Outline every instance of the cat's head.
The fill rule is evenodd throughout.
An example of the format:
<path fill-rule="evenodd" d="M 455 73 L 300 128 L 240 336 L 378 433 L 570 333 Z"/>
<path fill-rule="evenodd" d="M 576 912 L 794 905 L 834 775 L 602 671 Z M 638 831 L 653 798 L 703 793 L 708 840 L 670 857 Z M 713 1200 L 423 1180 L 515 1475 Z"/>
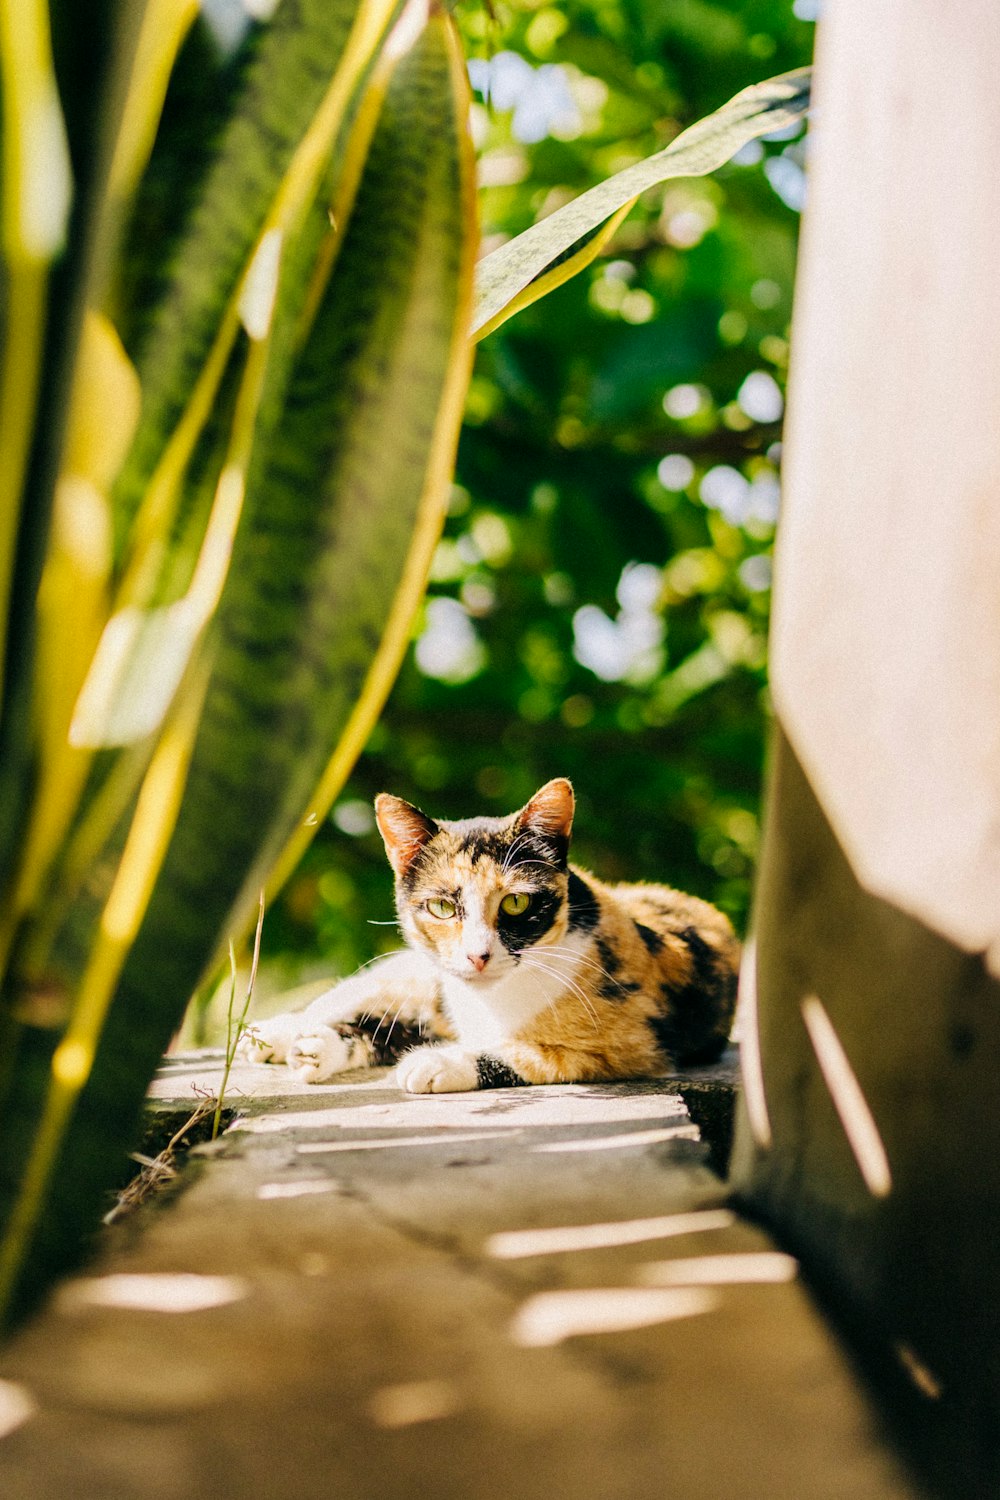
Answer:
<path fill-rule="evenodd" d="M 527 951 L 561 941 L 567 931 L 567 857 L 575 799 L 568 779 L 560 778 L 548 782 L 520 810 L 505 818 L 484 817 L 455 822 L 434 820 L 403 799 L 384 793 L 375 798 L 376 818 L 396 880 L 396 904 L 401 924 L 409 941 L 429 954 L 445 972 L 474 984 L 489 983 L 510 974 Z"/>

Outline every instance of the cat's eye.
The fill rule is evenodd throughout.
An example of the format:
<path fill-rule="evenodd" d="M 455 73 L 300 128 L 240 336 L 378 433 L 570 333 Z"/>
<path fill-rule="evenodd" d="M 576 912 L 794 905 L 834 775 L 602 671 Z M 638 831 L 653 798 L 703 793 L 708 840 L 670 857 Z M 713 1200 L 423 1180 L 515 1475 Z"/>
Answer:
<path fill-rule="evenodd" d="M 443 920 L 450 919 L 455 915 L 456 909 L 454 902 L 441 898 L 434 898 L 427 901 L 426 906 L 429 913 L 436 918 Z"/>
<path fill-rule="evenodd" d="M 519 916 L 525 914 L 531 903 L 531 896 L 527 893 L 520 892 L 516 893 L 509 893 L 503 897 L 500 903 L 500 910 L 508 916 Z"/>

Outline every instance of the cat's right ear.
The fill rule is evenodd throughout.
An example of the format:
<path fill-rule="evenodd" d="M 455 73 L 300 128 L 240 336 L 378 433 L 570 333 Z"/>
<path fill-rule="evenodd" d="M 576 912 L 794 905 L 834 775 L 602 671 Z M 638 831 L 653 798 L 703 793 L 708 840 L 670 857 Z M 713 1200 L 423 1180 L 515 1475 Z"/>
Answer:
<path fill-rule="evenodd" d="M 376 821 L 391 865 L 398 878 L 404 876 L 425 845 L 439 830 L 437 824 L 416 807 L 402 799 L 386 793 L 380 793 L 375 800 Z"/>

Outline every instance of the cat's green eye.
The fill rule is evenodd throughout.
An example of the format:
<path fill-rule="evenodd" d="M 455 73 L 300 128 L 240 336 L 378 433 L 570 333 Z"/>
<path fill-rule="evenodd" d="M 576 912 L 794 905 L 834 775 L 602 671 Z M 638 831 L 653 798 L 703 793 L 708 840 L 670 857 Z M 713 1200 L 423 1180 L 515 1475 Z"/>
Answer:
<path fill-rule="evenodd" d="M 427 901 L 426 906 L 430 914 L 436 918 L 443 920 L 450 919 L 455 915 L 456 909 L 454 902 L 441 898 L 435 898 Z"/>
<path fill-rule="evenodd" d="M 521 892 L 519 893 L 509 893 L 502 898 L 499 909 L 508 916 L 519 916 L 525 914 L 531 903 L 531 895 Z"/>

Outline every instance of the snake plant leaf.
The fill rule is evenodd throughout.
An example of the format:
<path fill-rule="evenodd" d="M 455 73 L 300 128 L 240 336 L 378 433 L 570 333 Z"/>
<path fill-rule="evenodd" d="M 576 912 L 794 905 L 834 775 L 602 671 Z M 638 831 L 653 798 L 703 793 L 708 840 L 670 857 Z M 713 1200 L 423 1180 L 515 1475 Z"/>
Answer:
<path fill-rule="evenodd" d="M 199 13 L 199 0 L 148 0 L 141 22 L 131 76 L 109 175 L 108 194 L 112 203 L 127 203 L 133 196 L 153 145 L 168 85 L 174 69 L 177 53 Z"/>
<path fill-rule="evenodd" d="M 448 19 L 436 13 L 412 48 L 395 63 L 338 252 L 298 295 L 298 341 L 283 334 L 272 388 L 265 384 L 246 472 L 246 493 L 227 576 L 197 664 L 208 676 L 182 686 L 145 779 L 96 945 L 80 979 L 67 1024 L 57 1036 L 26 1027 L 18 1064 L 4 1097 L 0 1219 L 11 1225 L 0 1259 L 14 1311 L 25 1308 L 57 1270 L 72 1261 L 139 1111 L 145 1085 L 196 984 L 229 938 L 244 930 L 276 860 L 323 815 L 381 707 L 404 651 L 442 521 L 472 355 L 468 333 L 476 234 L 466 77 Z M 280 305 L 295 289 L 279 284 L 275 320 L 287 332 Z"/>
<path fill-rule="evenodd" d="M 174 470 L 173 516 L 160 514 L 160 526 L 147 530 L 139 589 L 128 574 L 122 581 L 73 713 L 69 737 L 78 768 L 92 762 L 84 803 L 49 885 L 49 896 L 22 933 L 20 970 L 30 986 L 48 968 L 53 937 L 70 915 L 83 945 L 108 893 L 116 859 L 123 853 L 128 813 L 155 747 L 155 736 L 192 670 L 224 583 L 242 504 L 250 452 L 287 397 L 288 374 L 336 257 L 393 59 L 409 26 L 422 26 L 427 12 L 419 0 L 411 0 L 387 36 L 382 52 L 360 83 L 359 64 L 395 1 L 376 0 L 356 23 L 336 73 L 274 193 L 285 229 L 271 226 L 260 237 L 238 289 L 220 316 L 232 326 L 242 324 L 215 400 L 202 399 L 198 421 L 203 424 L 193 454 Z M 166 170 L 168 197 L 175 189 L 176 136 L 187 139 L 189 124 L 166 111 L 148 178 Z M 187 100 L 199 65 L 216 81 L 217 63 L 196 46 L 181 67 Z M 335 142 L 339 125 L 347 115 L 354 117 L 342 151 Z M 233 84 L 223 102 L 231 112 L 240 108 Z M 123 754 L 92 756 L 109 747 L 123 747 Z M 176 434 L 165 436 L 166 451 L 176 446 Z M 96 863 L 104 872 L 102 882 L 91 875 Z M 362 88 L 361 100 L 352 103 L 351 89 Z M 168 264 L 176 252 L 167 236 Z M 138 63 L 132 80 L 146 76 Z"/>
<path fill-rule="evenodd" d="M 26 817 L 37 782 L 36 603 L 44 567 L 85 301 L 101 270 L 100 213 L 122 80 L 131 60 L 140 8 L 119 0 L 97 0 L 85 7 L 51 7 L 51 63 L 42 26 L 49 7 L 5 0 L 2 73 L 18 78 L 14 91 L 0 77 L 0 105 L 3 111 L 0 199 L 7 224 L 0 246 L 0 503 L 0 956 L 5 952 L 10 883 L 17 871 Z M 70 206 L 64 248 L 54 230 L 44 257 L 38 236 L 24 235 L 24 207 L 12 206 L 18 169 L 12 162 L 16 134 L 35 174 L 32 189 Z M 58 141 L 63 138 L 68 150 L 72 195 L 67 197 L 66 161 Z M 53 87 L 65 125 L 56 129 Z M 39 131 L 49 136 L 47 146 L 38 139 Z"/>
<path fill-rule="evenodd" d="M 14 589 L 20 521 L 34 429 L 35 399 L 43 377 L 43 357 L 50 270 L 64 244 L 73 190 L 65 124 L 55 75 L 47 6 L 40 0 L 26 0 L 18 15 L 10 4 L 0 5 L 0 254 L 2 265 L 3 342 L 0 351 L 0 704 L 6 676 L 9 635 L 8 617 Z"/>
<path fill-rule="evenodd" d="M 5 907 L 12 924 L 38 900 L 42 883 L 76 810 L 89 768 L 89 757 L 72 744 L 69 729 L 77 699 L 106 620 L 111 569 L 111 527 L 107 490 L 131 441 L 141 400 L 137 378 L 109 320 L 89 310 L 83 324 L 46 559 L 38 593 L 35 671 L 36 759 L 34 794 L 22 842 L 18 875 Z"/>
<path fill-rule="evenodd" d="M 145 10 L 105 8 L 81 36 L 68 37 L 68 16 L 56 14 L 55 39 L 63 87 L 69 89 L 74 155 L 84 180 L 93 179 L 93 159 L 84 152 L 88 133 L 80 130 L 81 98 L 71 86 L 75 78 L 83 80 L 82 108 L 96 133 L 103 165 L 91 219 L 96 235 L 94 256 L 77 264 L 85 277 L 71 275 L 82 241 L 78 231 L 54 284 L 69 295 L 69 321 L 51 320 L 65 361 L 74 365 L 44 566 L 37 595 L 37 636 L 32 654 L 22 647 L 18 661 L 24 686 L 33 688 L 34 743 L 24 745 L 32 759 L 33 796 L 27 801 L 16 872 L 0 924 L 0 953 L 5 953 L 22 914 L 32 905 L 76 809 L 89 770 L 90 756 L 69 742 L 66 731 L 107 615 L 112 553 L 108 491 L 121 468 L 137 427 L 141 398 L 138 379 L 111 321 L 93 306 L 86 307 L 79 346 L 73 349 L 73 319 L 87 300 L 88 285 L 102 289 L 122 210 L 150 148 L 177 48 L 198 12 L 198 0 L 151 0 Z M 95 109 L 96 61 L 119 59 L 109 75 L 112 96 L 121 113 Z M 50 195 L 52 170 L 44 171 L 45 152 L 33 151 L 35 188 Z M 27 411 L 32 393 L 25 362 L 8 346 Z M 35 115 L 23 102 L 13 117 L 20 131 L 29 127 Z M 30 511 L 43 535 L 48 508 L 36 499 Z M 23 45 L 27 37 L 23 24 L 16 31 Z M 60 424 L 46 422 L 56 435 Z M 3 466 L 9 482 L 13 466 Z"/>
<path fill-rule="evenodd" d="M 316 275 L 331 264 L 331 249 L 341 237 L 384 87 L 388 63 L 415 8 L 422 26 L 423 6 L 411 4 L 387 37 L 383 55 L 373 61 L 369 51 L 395 13 L 395 4 L 374 0 L 363 27 L 364 7 L 359 11 L 332 78 L 276 186 L 269 184 L 270 202 L 262 231 L 222 318 L 232 344 L 227 375 L 235 394 L 232 410 L 205 386 L 187 407 L 180 425 L 188 429 L 187 455 L 165 469 L 173 475 L 172 493 L 149 526 L 157 480 L 150 487 L 136 567 L 121 586 L 125 601 L 110 617 L 74 714 L 72 742 L 93 748 L 128 745 L 154 734 L 166 716 L 217 604 L 242 499 L 245 468 L 261 403 L 280 411 L 286 395 L 290 351 L 299 339 Z M 192 440 L 199 424 L 198 449 L 216 453 L 222 472 L 198 485 L 191 470 Z M 345 119 L 352 123 L 342 151 L 335 142 Z M 250 339 L 250 355 L 245 340 L 233 337 L 239 324 Z M 220 510 L 231 516 L 219 538 Z M 291 290 L 276 304 L 281 281 Z M 234 480 L 240 491 L 237 506 L 232 505 Z M 173 146 L 170 123 L 162 133 Z M 213 586 L 206 587 L 208 572 L 217 575 Z M 173 433 L 166 450 L 178 447 Z"/>
<path fill-rule="evenodd" d="M 613 216 L 622 216 L 641 193 L 670 179 L 706 175 L 721 166 L 749 141 L 799 122 L 809 107 L 811 69 L 798 69 L 744 89 L 718 110 L 685 130 L 665 149 L 602 182 L 483 258 L 477 270 L 473 332 L 480 339 L 516 312 L 580 270 L 597 256 L 609 235 L 597 232 Z M 556 265 L 581 240 L 587 241 L 568 260 Z"/>
<path fill-rule="evenodd" d="M 469 148 L 464 132 L 465 84 L 447 20 L 437 16 L 394 73 L 335 270 L 294 368 L 274 433 L 265 424 L 248 476 L 246 508 L 213 632 L 214 666 L 180 820 L 161 880 L 127 972 L 141 973 L 141 951 L 163 923 L 174 935 L 161 984 L 188 994 L 224 937 L 243 926 L 276 860 L 299 826 L 326 814 L 316 795 L 340 738 L 360 713 L 372 722 L 400 659 L 444 514 L 449 464 L 454 450 L 469 361 L 460 341 L 467 327 L 473 232 Z"/>
<path fill-rule="evenodd" d="M 238 304 L 241 285 L 263 235 L 294 194 L 305 159 L 324 158 L 344 138 L 381 46 L 403 7 L 400 0 L 284 0 L 267 26 L 253 33 L 234 64 L 229 85 L 236 103 L 223 125 L 177 244 L 156 250 L 160 276 L 169 250 L 169 294 L 149 296 L 150 281 L 132 277 L 133 310 L 151 305 L 152 315 L 129 326 L 128 308 L 123 309 L 125 342 L 143 384 L 143 412 L 133 447 L 115 490 L 116 533 L 120 551 L 129 544 L 129 527 L 141 504 L 151 505 L 150 482 L 165 463 L 165 436 L 173 436 L 175 449 L 166 465 L 176 485 L 212 408 L 239 327 Z M 174 177 L 186 169 L 177 157 L 177 132 L 164 148 L 173 154 Z M 197 25 L 189 41 L 192 48 L 206 45 Z M 184 441 L 177 430 L 185 417 Z"/>

